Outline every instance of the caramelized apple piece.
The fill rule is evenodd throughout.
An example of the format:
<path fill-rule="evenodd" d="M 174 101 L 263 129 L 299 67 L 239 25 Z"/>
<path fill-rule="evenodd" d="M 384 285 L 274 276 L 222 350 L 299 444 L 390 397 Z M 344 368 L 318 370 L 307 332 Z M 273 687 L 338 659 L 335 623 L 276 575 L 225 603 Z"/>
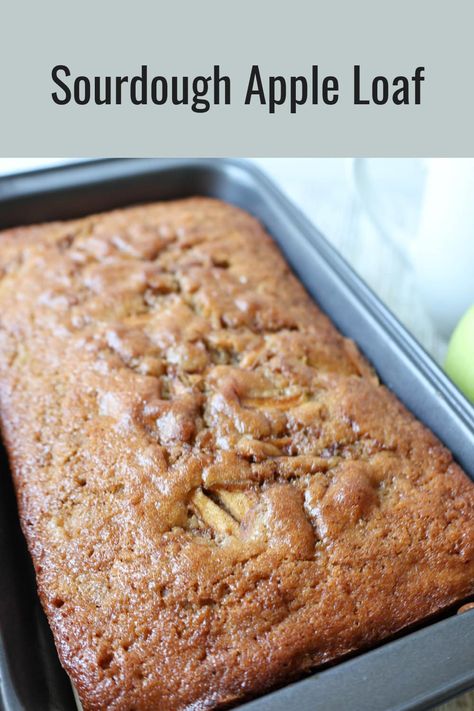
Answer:
<path fill-rule="evenodd" d="M 198 516 L 214 531 L 222 535 L 238 535 L 239 525 L 237 521 L 217 504 L 200 489 L 197 489 L 191 499 L 191 504 Z"/>

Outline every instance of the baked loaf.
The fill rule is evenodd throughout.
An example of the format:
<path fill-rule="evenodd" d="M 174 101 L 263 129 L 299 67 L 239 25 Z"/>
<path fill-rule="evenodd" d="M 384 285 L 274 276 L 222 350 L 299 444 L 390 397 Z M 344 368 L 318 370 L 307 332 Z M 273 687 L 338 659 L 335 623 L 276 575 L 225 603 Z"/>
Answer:
<path fill-rule="evenodd" d="M 36 568 L 39 593 L 63 664 L 76 686 L 85 710 L 204 709 L 237 702 L 295 678 L 321 664 L 366 647 L 474 592 L 474 487 L 439 441 L 384 388 L 352 342 L 343 338 L 310 299 L 260 225 L 246 213 L 218 201 L 199 198 L 121 210 L 75 221 L 14 229 L 0 234 L 0 398 L 2 429 L 14 476 L 22 524 Z"/>

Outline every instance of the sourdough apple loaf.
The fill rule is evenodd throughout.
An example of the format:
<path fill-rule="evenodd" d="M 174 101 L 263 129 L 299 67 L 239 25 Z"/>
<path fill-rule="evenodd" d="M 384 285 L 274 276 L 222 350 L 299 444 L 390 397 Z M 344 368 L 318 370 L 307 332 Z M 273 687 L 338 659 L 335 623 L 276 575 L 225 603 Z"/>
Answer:
<path fill-rule="evenodd" d="M 313 303 L 261 226 L 245 212 L 215 200 L 197 198 L 126 209 L 68 222 L 13 229 L 0 234 L 0 399 L 2 430 L 13 473 L 22 525 L 36 569 L 39 593 L 61 658 L 87 711 L 206 709 L 236 703 L 296 678 L 320 665 L 367 646 L 474 593 L 474 486 L 437 439 L 384 387 L 352 342 L 342 337 Z"/>

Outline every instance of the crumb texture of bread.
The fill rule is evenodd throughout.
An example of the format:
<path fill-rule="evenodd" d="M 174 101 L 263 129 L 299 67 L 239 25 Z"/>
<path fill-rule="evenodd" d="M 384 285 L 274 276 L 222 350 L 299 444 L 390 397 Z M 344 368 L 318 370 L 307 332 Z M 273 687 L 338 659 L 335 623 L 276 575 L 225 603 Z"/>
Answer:
<path fill-rule="evenodd" d="M 395 632 L 474 593 L 474 486 L 437 439 L 385 388 L 352 342 L 342 337 L 306 293 L 263 228 L 247 213 L 214 199 L 194 198 L 119 210 L 74 221 L 11 229 L 0 234 L 0 417 L 17 493 L 21 521 L 35 566 L 39 591 L 62 663 L 76 685 L 85 711 L 170 711 L 214 708 L 258 695 L 352 651 L 369 647 Z"/>

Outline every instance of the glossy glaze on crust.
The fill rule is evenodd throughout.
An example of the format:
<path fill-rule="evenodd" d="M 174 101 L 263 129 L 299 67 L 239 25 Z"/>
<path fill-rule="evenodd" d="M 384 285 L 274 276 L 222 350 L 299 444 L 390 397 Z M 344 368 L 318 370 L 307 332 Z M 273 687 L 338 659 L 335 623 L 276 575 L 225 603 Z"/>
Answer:
<path fill-rule="evenodd" d="M 122 210 L 71 222 L 11 230 L 0 235 L 0 402 L 2 427 L 13 470 L 22 521 L 36 569 L 39 590 L 63 664 L 75 682 L 86 710 L 207 709 L 251 696 L 289 680 L 322 663 L 372 643 L 474 592 L 474 487 L 438 441 L 384 388 L 351 341 L 342 338 L 310 299 L 260 225 L 243 211 L 206 198 Z"/>

